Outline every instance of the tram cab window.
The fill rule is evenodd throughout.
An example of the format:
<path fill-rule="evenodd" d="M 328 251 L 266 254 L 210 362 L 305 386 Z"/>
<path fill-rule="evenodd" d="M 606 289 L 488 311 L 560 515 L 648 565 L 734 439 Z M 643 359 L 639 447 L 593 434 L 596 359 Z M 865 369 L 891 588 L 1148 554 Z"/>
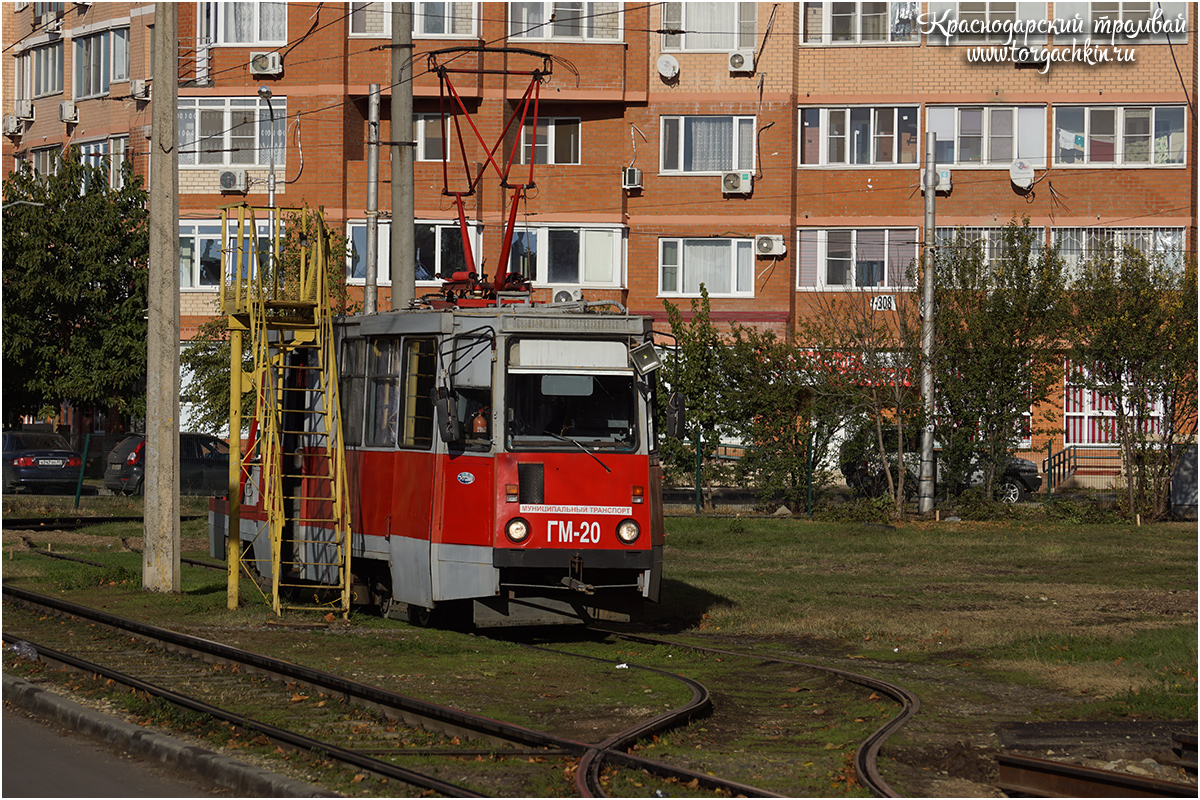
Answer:
<path fill-rule="evenodd" d="M 474 388 L 456 387 L 455 392 L 457 407 L 457 414 L 463 436 L 463 446 L 469 450 L 487 450 L 491 449 L 492 433 L 492 401 L 490 388 Z"/>
<path fill-rule="evenodd" d="M 368 385 L 370 409 L 366 445 L 374 447 L 392 447 L 396 446 L 399 420 L 399 400 L 397 362 L 398 339 L 376 339 L 371 342 L 367 355 L 369 380 Z"/>
<path fill-rule="evenodd" d="M 341 419 L 345 445 L 356 446 L 362 443 L 362 431 L 365 402 L 364 391 L 366 376 L 366 342 L 360 338 L 343 341 L 342 351 L 339 363 L 340 381 L 339 390 L 341 405 Z"/>
<path fill-rule="evenodd" d="M 508 393 L 507 446 L 513 449 L 562 448 L 564 437 L 591 448 L 621 450 L 633 449 L 637 443 L 637 395 L 632 374 L 572 374 L 521 372 L 508 375 Z"/>
<path fill-rule="evenodd" d="M 426 338 L 399 339 L 395 338 L 380 338 L 370 342 L 366 355 L 367 365 L 368 418 L 366 444 L 372 447 L 394 447 L 428 449 L 432 446 L 434 425 L 431 392 L 435 384 L 436 361 L 433 340 Z"/>
<path fill-rule="evenodd" d="M 432 395 L 436 379 L 436 360 L 433 339 L 406 339 L 404 343 L 403 372 L 404 389 L 403 432 L 399 445 L 406 448 L 429 449 L 433 443 L 434 423 L 434 411 Z"/>

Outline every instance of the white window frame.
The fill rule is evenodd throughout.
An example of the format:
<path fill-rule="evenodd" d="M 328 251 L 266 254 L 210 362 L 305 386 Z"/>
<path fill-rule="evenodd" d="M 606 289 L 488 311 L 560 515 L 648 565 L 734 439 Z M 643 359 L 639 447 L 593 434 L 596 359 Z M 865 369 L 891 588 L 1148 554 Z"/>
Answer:
<path fill-rule="evenodd" d="M 757 117 L 748 115 L 665 115 L 660 118 L 660 173 L 676 175 L 718 175 L 728 171 L 754 171 L 756 167 L 756 144 Z M 684 158 L 687 149 L 685 139 L 689 133 L 689 122 L 697 119 L 730 119 L 732 124 L 732 131 L 730 147 L 730 165 L 713 169 L 685 169 Z M 673 164 L 668 162 L 669 131 L 673 126 L 675 130 L 676 151 Z M 743 141 L 748 135 L 750 152 L 748 162 L 744 164 Z M 742 123 L 750 122 L 748 127 Z"/>
<path fill-rule="evenodd" d="M 47 44 L 32 47 L 17 57 L 16 86 L 14 96 L 18 99 L 32 99 L 64 93 L 64 45 L 62 40 Z"/>
<path fill-rule="evenodd" d="M 663 297 L 676 297 L 687 298 L 700 296 L 699 285 L 703 284 L 711 297 L 752 298 L 755 294 L 754 238 L 743 238 L 666 237 L 659 239 L 658 278 L 658 296 Z M 722 291 L 705 281 L 697 281 L 695 289 L 688 291 L 686 276 L 688 248 L 699 245 L 710 246 L 714 244 L 722 244 L 728 247 L 727 263 L 729 291 Z"/>
<path fill-rule="evenodd" d="M 443 157 L 440 153 L 435 157 L 428 152 L 428 148 L 436 141 L 440 141 L 442 136 L 441 121 L 441 115 L 437 113 L 416 113 L 414 117 L 414 133 L 416 144 L 415 161 L 422 162 L 441 162 Z M 448 137 L 453 137 L 453 122 L 448 117 L 446 127 L 446 133 Z M 431 132 L 436 135 L 431 136 Z"/>
<path fill-rule="evenodd" d="M 925 128 L 938 134 L 937 162 L 939 166 L 950 166 L 966 168 L 1009 168 L 1015 160 L 1023 160 L 1038 168 L 1046 167 L 1046 107 L 1041 105 L 994 105 L 942 106 L 927 106 Z M 977 160 L 962 161 L 963 142 L 971 138 L 979 139 Z M 1007 141 L 1007 155 L 1001 150 L 992 156 L 999 140 Z M 1003 132 L 1000 120 L 1007 113 L 1010 119 L 1008 133 Z M 971 115 L 978 115 L 978 132 L 970 121 Z M 953 150 L 951 158 L 947 150 Z"/>
<path fill-rule="evenodd" d="M 518 156 L 518 164 L 529 164 L 532 155 L 536 165 L 578 165 L 582 163 L 582 126 L 580 117 L 539 117 L 536 124 L 539 129 L 544 127 L 546 134 L 546 142 L 533 142 L 530 135 L 534 127 L 528 122 L 521 127 L 521 144 Z M 575 147 L 573 153 L 567 153 L 565 160 L 559 160 L 559 147 L 563 136 L 569 136 L 570 128 L 574 128 Z M 539 152 L 543 154 L 540 161 L 537 156 Z M 569 137 L 565 146 L 570 147 Z"/>
<path fill-rule="evenodd" d="M 834 228 L 802 228 L 797 231 L 797 260 L 796 289 L 807 291 L 902 291 L 915 289 L 906 282 L 909 265 L 918 255 L 919 232 L 917 228 L 838 227 Z M 880 282 L 860 286 L 858 280 L 860 239 L 874 238 L 883 233 Z M 828 279 L 830 262 L 829 249 L 830 234 L 838 234 L 840 239 L 849 234 L 849 255 L 846 261 L 847 283 L 830 283 Z"/>
<path fill-rule="evenodd" d="M 346 281 L 350 285 L 365 285 L 365 239 L 367 225 L 365 220 L 352 220 L 347 223 Z M 441 286 L 441 280 L 436 276 L 446 270 L 442 262 L 442 248 L 445 237 L 462 238 L 458 221 L 446 220 L 414 220 L 414 227 L 433 227 L 435 235 L 435 251 L 432 265 L 426 265 L 431 273 L 430 277 L 415 279 L 418 286 Z M 377 263 L 377 285 L 389 287 L 392 283 L 390 249 L 390 222 L 381 220 L 378 224 Z M 477 225 L 468 222 L 468 232 L 472 250 L 478 260 L 480 235 Z M 360 275 L 354 275 L 356 257 L 364 260 Z M 358 254 L 355 242 L 359 238 L 363 243 L 363 252 Z M 418 262 L 414 258 L 414 272 Z M 419 261 L 425 262 L 422 256 Z"/>
<path fill-rule="evenodd" d="M 706 20 L 704 12 L 713 10 L 707 7 L 727 7 L 735 4 L 727 2 L 667 2 L 662 4 L 662 29 L 667 30 L 679 30 L 683 33 L 664 33 L 662 37 L 662 50 L 670 52 L 728 52 L 738 50 L 755 50 L 757 46 L 757 2 L 737 2 L 734 12 L 734 29 L 726 31 L 709 30 L 710 25 Z M 709 41 L 706 37 L 715 39 L 719 36 L 729 37 L 724 41 Z"/>
<path fill-rule="evenodd" d="M 287 9 L 288 3 L 271 0 L 234 0 L 230 2 L 206 2 L 215 35 L 212 45 L 230 47 L 273 47 L 287 45 L 288 28 Z M 249 36 L 242 38 L 230 38 L 227 34 L 227 26 L 231 24 L 231 16 L 241 10 L 253 10 L 252 29 Z M 271 20 L 266 17 L 273 11 L 282 14 L 282 20 Z M 275 29 L 263 31 L 269 27 Z M 272 36 L 264 36 L 269 32 Z"/>
<path fill-rule="evenodd" d="M 412 34 L 415 38 L 454 39 L 473 38 L 477 37 L 478 2 L 456 2 L 434 3 L 415 2 L 411 16 Z M 391 38 L 393 2 L 352 2 L 349 24 L 349 35 L 353 38 Z M 432 13 L 430 6 L 441 6 L 450 12 L 439 14 Z M 440 21 L 443 32 L 431 31 L 435 26 L 429 23 L 435 20 Z"/>
<path fill-rule="evenodd" d="M 1019 20 L 1025 23 L 1045 23 L 1049 18 L 1046 2 L 1036 2 L 1004 0 L 976 0 L 972 2 L 958 2 L 954 0 L 930 0 L 927 5 L 927 19 L 942 20 L 948 10 L 949 14 L 948 20 L 954 20 L 966 24 L 976 21 L 985 25 L 1009 23 Z M 989 28 L 988 32 L 981 35 L 956 33 L 947 38 L 937 26 L 926 26 L 928 33 L 926 39 L 928 45 L 958 45 L 965 46 L 1002 45 L 1008 42 L 1008 32 L 1000 30 L 993 32 Z M 1046 33 L 1031 32 L 1027 35 L 1013 36 L 1013 44 L 1018 47 L 1033 45 L 1044 45 L 1049 41 Z"/>
<path fill-rule="evenodd" d="M 75 98 L 80 99 L 109 95 L 112 83 L 129 81 L 129 27 L 113 29 L 74 39 L 73 92 Z"/>
<path fill-rule="evenodd" d="M 30 155 L 30 163 L 35 173 L 40 176 L 47 177 L 57 174 L 61 162 L 62 154 L 61 146 L 55 145 L 48 147 L 32 149 Z"/>
<path fill-rule="evenodd" d="M 954 245 L 960 232 L 967 243 L 982 245 L 983 264 L 990 264 L 1004 255 L 1004 234 L 1007 228 L 1003 226 L 938 226 L 935 231 L 935 245 L 939 247 L 949 247 Z M 1038 234 L 1034 240 L 1033 249 L 1040 251 L 1045 245 L 1045 228 L 1034 227 L 1031 229 Z"/>
<path fill-rule="evenodd" d="M 512 2 L 507 5 L 509 39 L 524 41 L 571 41 L 593 43 L 623 43 L 623 2 L 585 2 L 579 0 L 575 2 Z M 577 27 L 579 32 L 575 33 L 571 29 Z M 569 24 L 578 21 L 578 25 Z"/>
<path fill-rule="evenodd" d="M 1162 257 L 1176 271 L 1182 271 L 1186 249 L 1186 228 L 1180 227 L 1057 227 L 1051 229 L 1052 242 L 1065 262 L 1068 273 L 1074 278 L 1079 276 L 1086 261 L 1102 252 L 1102 248 L 1111 247 L 1118 249 L 1127 245 L 1133 246 L 1148 256 Z"/>
<path fill-rule="evenodd" d="M 1073 36 L 1069 34 L 1055 37 L 1056 44 L 1070 44 L 1072 39 L 1081 45 L 1090 37 L 1094 43 L 1113 43 L 1112 32 L 1097 32 L 1097 25 L 1102 19 L 1109 18 L 1112 10 L 1117 12 L 1115 18 L 1123 23 L 1135 24 L 1146 19 L 1161 5 L 1162 13 L 1161 22 L 1174 21 L 1181 15 L 1186 23 L 1188 16 L 1188 2 L 1158 2 L 1154 0 L 1109 0 L 1097 11 L 1092 2 L 1055 0 L 1055 18 L 1071 20 L 1077 15 L 1083 22 L 1084 28 L 1082 32 Z M 1134 47 L 1152 44 L 1165 44 L 1169 42 L 1174 45 L 1187 44 L 1187 31 L 1179 33 L 1145 33 L 1134 38 L 1128 38 L 1123 34 L 1116 36 L 1116 44 Z"/>
<path fill-rule="evenodd" d="M 1072 380 L 1076 375 L 1088 373 L 1087 369 L 1068 360 L 1064 374 L 1063 419 L 1064 446 L 1081 445 L 1108 445 L 1117 446 L 1116 418 L 1118 401 L 1100 391 L 1086 388 L 1081 382 Z M 1161 433 L 1164 411 L 1163 398 L 1157 398 L 1154 404 L 1154 412 L 1149 419 L 1151 430 L 1144 432 L 1154 436 Z"/>
<path fill-rule="evenodd" d="M 265 98 L 255 97 L 179 97 L 177 106 L 179 167 L 185 169 L 263 168 L 269 166 L 272 137 L 270 123 L 272 106 L 275 118 L 274 133 L 275 167 L 281 174 L 286 168 L 286 133 L 287 97 L 274 96 L 269 106 Z M 224 118 L 217 129 L 204 137 L 205 115 L 220 112 Z M 244 123 L 236 121 L 239 116 L 251 118 L 246 121 L 252 128 L 252 134 L 248 136 L 238 128 Z M 195 122 L 188 123 L 185 117 L 191 117 Z M 207 151 L 209 160 L 201 160 Z M 239 154 L 247 152 L 251 154 L 249 158 Z M 221 158 L 212 158 L 214 152 Z"/>
<path fill-rule="evenodd" d="M 1182 168 L 1186 166 L 1188 135 L 1186 106 L 1173 104 L 1155 105 L 1090 105 L 1086 106 L 1070 105 L 1056 106 L 1054 110 L 1053 155 L 1055 167 L 1161 168 Z M 1093 146 L 1107 133 L 1097 133 L 1094 129 L 1095 117 L 1108 112 L 1113 113 L 1112 160 L 1096 160 L 1104 157 L 1094 155 Z M 1169 113 L 1182 119 L 1182 128 L 1169 135 L 1164 145 L 1160 146 L 1157 128 L 1160 117 L 1165 117 Z M 1140 115 L 1149 110 L 1149 122 L 1147 134 L 1143 137 L 1127 130 L 1130 119 Z M 1062 116 L 1083 111 L 1083 131 L 1079 132 L 1062 128 Z M 1134 147 L 1136 140 L 1146 138 L 1145 150 L 1148 161 L 1133 160 L 1130 155 L 1143 149 Z M 1082 151 L 1082 157 L 1064 160 L 1064 150 Z M 1159 160 L 1160 155 L 1176 153 L 1179 160 Z M 1074 141 L 1071 148 L 1064 147 L 1069 139 Z"/>
<path fill-rule="evenodd" d="M 507 271 L 521 273 L 536 286 L 573 286 L 597 288 L 620 288 L 624 286 L 627 229 L 619 225 L 579 225 L 564 223 L 533 226 L 523 225 L 515 228 L 509 256 Z M 564 233 L 577 235 L 575 273 L 573 279 L 551 274 L 553 270 L 559 270 L 563 267 L 552 263 L 552 239 Z M 607 265 L 608 277 L 600 276 Z M 527 256 L 519 254 L 522 247 L 526 248 Z M 532 241 L 533 249 L 528 250 Z"/>
<path fill-rule="evenodd" d="M 797 167 L 808 168 L 826 166 L 857 167 L 918 168 L 920 159 L 920 107 L 906 106 L 802 107 L 798 110 L 800 115 L 798 153 L 804 154 L 805 131 L 815 122 L 818 132 L 818 163 L 804 163 L 802 154 Z M 850 119 L 863 111 L 867 111 L 869 128 L 868 162 L 852 161 L 855 151 L 850 142 Z M 879 124 L 885 114 L 890 114 L 892 133 L 888 135 L 893 156 L 891 161 L 876 160 L 879 145 L 885 139 L 879 132 L 883 126 Z M 843 120 L 846 141 L 843 149 L 844 157 L 837 161 L 831 159 L 833 141 L 836 137 L 830 134 L 839 118 Z M 912 160 L 898 161 L 902 148 L 903 132 L 899 129 L 904 115 L 911 119 L 910 132 L 913 138 L 909 151 Z"/>
<path fill-rule="evenodd" d="M 850 0 L 846 2 L 831 2 L 827 0 L 801 3 L 802 25 L 801 46 L 920 45 L 921 29 L 918 22 L 922 7 L 919 0 L 894 0 L 890 2 L 876 2 L 872 0 Z M 863 20 L 869 17 L 878 17 L 881 5 L 885 19 L 885 34 L 881 39 L 870 32 L 864 37 Z M 833 31 L 835 20 L 848 17 L 851 21 L 848 31 Z"/>

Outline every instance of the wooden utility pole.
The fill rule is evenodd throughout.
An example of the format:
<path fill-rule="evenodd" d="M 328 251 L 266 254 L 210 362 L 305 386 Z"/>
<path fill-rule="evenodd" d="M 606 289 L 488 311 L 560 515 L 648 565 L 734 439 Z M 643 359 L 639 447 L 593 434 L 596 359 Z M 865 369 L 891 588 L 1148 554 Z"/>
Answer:
<path fill-rule="evenodd" d="M 172 2 L 155 3 L 155 51 L 151 146 L 152 150 L 149 197 L 149 257 L 146 441 L 143 568 L 143 589 L 160 592 L 180 591 L 179 417 L 180 372 L 179 367 L 180 308 L 178 231 L 177 81 L 178 6 Z"/>

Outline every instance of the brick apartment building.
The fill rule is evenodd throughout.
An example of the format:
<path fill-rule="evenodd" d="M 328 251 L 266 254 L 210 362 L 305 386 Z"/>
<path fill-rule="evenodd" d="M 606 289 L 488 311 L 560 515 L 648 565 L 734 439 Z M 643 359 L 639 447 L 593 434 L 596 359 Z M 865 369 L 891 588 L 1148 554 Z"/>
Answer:
<path fill-rule="evenodd" d="M 534 159 L 536 187 L 520 201 L 511 264 L 533 279 L 541 300 L 554 288 L 580 288 L 589 299 L 616 299 L 632 311 L 664 318 L 663 300 L 685 308 L 705 283 L 716 319 L 787 331 L 827 293 L 904 291 L 904 268 L 919 254 L 925 218 L 921 182 L 927 129 L 937 132 L 937 165 L 949 171 L 950 188 L 937 194 L 937 227 L 988 240 L 1014 216 L 1023 216 L 1074 257 L 1103 242 L 1125 242 L 1180 258 L 1196 249 L 1196 5 L 1177 2 L 866 2 L 620 4 L 615 2 L 413 3 L 416 259 L 389 254 L 390 170 L 386 147 L 380 158 L 380 309 L 389 308 L 392 270 L 415 269 L 419 294 L 438 285 L 431 277 L 462 262 L 457 213 L 442 189 L 439 83 L 427 69 L 427 53 L 449 47 L 516 46 L 554 55 L 553 77 L 541 87 L 538 129 L 517 131 L 522 164 Z M 275 143 L 276 205 L 317 207 L 353 243 L 346 269 L 351 287 L 363 284 L 367 197 L 367 96 L 370 83 L 383 85 L 381 140 L 391 141 L 391 3 L 186 2 L 179 5 L 178 92 L 182 340 L 217 311 L 220 207 L 241 201 L 265 206 L 270 149 Z M 138 173 L 148 174 L 150 108 L 158 76 L 150 74 L 153 3 L 8 3 L 3 4 L 4 158 L 50 172 L 60 149 L 71 144 L 90 156 L 132 160 Z M 526 86 L 524 78 L 487 73 L 453 78 L 486 140 L 498 138 Z M 1004 44 L 1006 33 L 952 32 L 944 22 L 951 19 L 996 26 L 1018 19 L 1043 23 L 1027 44 L 1081 60 L 972 62 L 972 55 Z M 490 178 L 466 206 L 474 250 L 488 273 L 497 262 L 509 197 Z M 1089 34 L 1047 30 L 1048 21 L 1152 22 L 1160 5 L 1165 20 L 1186 19 L 1186 28 L 1085 41 Z M 1104 410 L 1062 388 L 1063 426 L 1053 443 L 1087 442 Z M 528 55 L 455 55 L 470 66 L 519 70 L 541 65 Z M 464 140 L 470 168 L 487 160 L 476 143 Z"/>

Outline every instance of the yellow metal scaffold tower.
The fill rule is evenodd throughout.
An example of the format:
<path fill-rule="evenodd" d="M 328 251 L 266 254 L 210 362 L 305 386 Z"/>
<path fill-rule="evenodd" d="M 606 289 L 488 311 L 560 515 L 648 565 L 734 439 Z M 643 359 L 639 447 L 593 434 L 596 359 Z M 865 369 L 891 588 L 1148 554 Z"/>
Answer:
<path fill-rule="evenodd" d="M 327 277 L 331 259 L 330 235 L 320 214 L 306 209 L 269 209 L 238 205 L 222 209 L 222 254 L 221 309 L 229 323 L 231 346 L 229 520 L 227 555 L 229 569 L 228 608 L 237 608 L 239 574 L 244 571 L 257 584 L 277 615 L 286 610 L 350 611 L 350 527 L 346 465 L 340 424 L 332 304 Z M 240 436 L 242 395 L 253 391 L 257 407 L 248 445 L 243 449 Z M 254 366 L 248 373 L 243 367 L 243 349 L 247 333 Z M 280 247 L 284 216 L 294 233 L 286 250 Z M 269 237 L 261 240 L 258 222 L 268 221 Z M 254 512 L 242 520 L 242 503 L 254 506 Z M 254 531 L 248 542 L 241 541 L 241 530 Z"/>

